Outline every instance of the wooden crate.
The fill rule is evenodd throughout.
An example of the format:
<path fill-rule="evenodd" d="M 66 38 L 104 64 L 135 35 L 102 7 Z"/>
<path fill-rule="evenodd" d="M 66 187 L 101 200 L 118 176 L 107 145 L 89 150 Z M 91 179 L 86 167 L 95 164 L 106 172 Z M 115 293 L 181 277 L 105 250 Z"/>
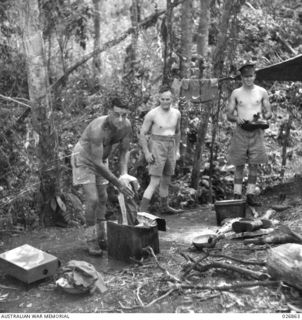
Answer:
<path fill-rule="evenodd" d="M 235 218 L 239 217 L 243 218 L 246 217 L 246 201 L 244 200 L 237 199 L 235 200 L 226 200 L 216 201 L 214 205 L 216 213 L 216 215 L 217 225 L 220 226 L 222 221 L 227 218 Z"/>
<path fill-rule="evenodd" d="M 151 227 L 138 227 L 118 224 L 110 221 L 107 224 L 108 253 L 108 256 L 116 259 L 125 261 L 129 262 L 131 257 L 138 260 L 145 256 L 147 254 L 143 249 L 148 246 L 152 247 L 155 254 L 159 253 L 159 244 L 158 231 L 157 226 Z"/>
<path fill-rule="evenodd" d="M 39 280 L 49 277 L 55 274 L 60 265 L 59 261 L 56 257 L 31 246 L 27 244 L 21 246 L 5 252 L 0 255 L 0 268 L 7 274 L 28 284 L 32 283 Z"/>

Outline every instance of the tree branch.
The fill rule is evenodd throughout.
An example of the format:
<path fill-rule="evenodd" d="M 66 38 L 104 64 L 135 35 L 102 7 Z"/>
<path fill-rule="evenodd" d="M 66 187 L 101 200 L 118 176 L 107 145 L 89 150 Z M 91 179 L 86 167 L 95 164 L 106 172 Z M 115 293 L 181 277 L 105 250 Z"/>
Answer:
<path fill-rule="evenodd" d="M 74 71 L 79 67 L 88 61 L 96 55 L 101 53 L 109 49 L 123 41 L 123 40 L 136 31 L 136 28 L 130 26 L 130 28 L 117 38 L 116 38 L 105 43 L 102 47 L 98 49 L 93 51 L 82 58 L 82 59 L 66 70 L 65 74 L 61 77 L 53 84 L 49 87 L 52 89 L 56 88 L 66 81 L 67 77 Z M 148 17 L 138 24 L 138 29 L 146 29 L 154 25 L 159 17 L 164 14 L 165 14 L 166 10 L 162 10 L 157 12 L 156 12 Z M 173 3 L 172 6 L 175 7 L 182 3 L 185 0 L 178 0 Z"/>

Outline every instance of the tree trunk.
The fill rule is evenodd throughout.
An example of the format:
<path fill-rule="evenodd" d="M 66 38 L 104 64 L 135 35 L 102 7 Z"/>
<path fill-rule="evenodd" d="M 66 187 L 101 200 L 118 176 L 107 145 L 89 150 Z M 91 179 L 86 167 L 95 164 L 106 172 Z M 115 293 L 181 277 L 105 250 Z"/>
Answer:
<path fill-rule="evenodd" d="M 209 118 L 211 113 L 212 103 L 206 103 L 198 106 L 201 111 L 201 120 L 199 126 L 195 152 L 194 156 L 194 160 L 191 178 L 191 186 L 196 189 L 198 189 L 200 177 L 200 172 L 202 161 L 202 156 L 204 149 L 204 143 L 208 127 Z M 201 13 L 199 22 L 198 33 L 198 42 L 197 47 L 198 53 L 202 58 L 205 62 L 208 49 L 208 34 L 210 19 L 210 6 L 209 8 L 210 0 L 200 0 L 200 7 Z M 202 78 L 203 76 L 203 70 L 199 69 L 199 77 Z M 198 66 L 201 66 L 200 62 Z"/>
<path fill-rule="evenodd" d="M 181 46 L 180 51 L 181 55 L 180 64 L 180 79 L 191 79 L 191 60 L 192 54 L 193 32 L 193 5 L 191 0 L 186 0 L 182 3 L 181 14 Z M 187 157 L 187 147 L 188 145 L 187 132 L 186 132 L 189 125 L 188 118 L 185 114 L 186 110 L 184 109 L 188 108 L 188 103 L 180 103 L 180 110 L 182 114 L 181 123 L 181 133 L 180 150 L 181 156 L 184 161 Z M 179 94 L 182 96 L 182 93 Z"/>
<path fill-rule="evenodd" d="M 94 51 L 98 50 L 99 52 L 100 46 L 100 39 L 101 35 L 100 30 L 101 32 L 100 25 L 100 18 L 101 0 L 93 0 L 94 10 Z M 98 84 L 100 82 L 101 64 L 101 54 L 99 53 L 93 56 L 93 68 L 94 78 Z"/>
<path fill-rule="evenodd" d="M 230 27 L 232 21 L 232 17 L 240 12 L 242 6 L 245 0 L 225 0 L 222 17 L 218 29 L 219 31 L 217 39 L 217 44 L 213 56 L 213 71 L 214 77 L 218 77 L 222 76 L 225 59 L 226 53 L 227 43 L 229 39 Z"/>
<path fill-rule="evenodd" d="M 204 57 L 204 60 L 207 56 L 208 48 L 209 24 L 210 24 L 210 0 L 200 0 L 200 7 L 201 13 L 199 19 L 198 31 L 197 38 L 197 53 L 203 57 Z"/>
<path fill-rule="evenodd" d="M 268 252 L 267 264 L 268 273 L 274 278 L 285 282 L 292 286 L 302 290 L 302 276 L 301 278 L 302 270 L 302 245 L 300 244 L 288 243 L 271 249 Z"/>
<path fill-rule="evenodd" d="M 198 133 L 196 145 L 196 149 L 194 155 L 194 160 L 191 178 L 191 187 L 197 190 L 199 185 L 200 176 L 200 172 L 202 161 L 202 155 L 204 151 L 205 139 L 208 127 L 209 118 L 211 113 L 212 103 L 205 103 L 207 104 L 202 104 L 201 113 L 201 119 L 198 130 Z"/>
<path fill-rule="evenodd" d="M 191 74 L 191 61 L 192 51 L 193 21 L 193 17 L 192 12 L 193 8 L 192 4 L 192 0 L 186 0 L 182 3 L 181 16 L 181 46 L 180 50 L 181 54 L 180 73 L 181 79 L 185 78 L 186 79 L 190 78 Z"/>
<path fill-rule="evenodd" d="M 19 0 L 15 2 L 20 15 L 19 24 L 22 34 L 22 38 L 27 68 L 27 73 L 29 92 L 32 108 L 32 125 L 37 137 L 35 147 L 39 170 L 40 187 L 38 201 L 39 199 L 40 221 L 42 225 L 50 223 L 51 216 L 50 201 L 56 196 L 58 189 L 58 161 L 57 153 L 58 141 L 57 134 L 54 127 L 52 107 L 48 90 L 49 84 L 42 33 L 39 18 L 39 8 L 37 0 L 27 1 L 29 0 Z"/>
<path fill-rule="evenodd" d="M 172 80 L 171 71 L 172 56 L 173 46 L 173 33 L 172 26 L 173 26 L 172 22 L 173 8 L 171 2 L 171 0 L 167 0 L 167 7 L 164 19 L 163 19 L 161 27 L 161 35 L 164 43 L 163 62 L 164 60 L 163 73 L 163 77 L 162 84 L 165 84 L 170 85 Z"/>

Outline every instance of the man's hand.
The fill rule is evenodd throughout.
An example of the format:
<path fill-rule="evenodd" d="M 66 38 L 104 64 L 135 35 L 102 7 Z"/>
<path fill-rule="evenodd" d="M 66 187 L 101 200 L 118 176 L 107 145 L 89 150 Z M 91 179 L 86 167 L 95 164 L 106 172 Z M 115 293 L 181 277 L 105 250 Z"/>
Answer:
<path fill-rule="evenodd" d="M 246 120 L 242 118 L 241 118 L 238 116 L 236 121 L 238 125 L 243 125 L 241 124 L 245 123 Z"/>
<path fill-rule="evenodd" d="M 178 151 L 177 150 L 175 156 L 177 161 L 178 160 L 180 159 L 180 152 Z"/>
<path fill-rule="evenodd" d="M 150 153 L 147 153 L 145 154 L 145 158 L 148 164 L 150 164 L 154 163 L 155 160 L 153 154 L 149 152 Z"/>
<path fill-rule="evenodd" d="M 119 192 L 120 192 L 127 198 L 132 198 L 134 197 L 134 193 L 127 185 L 124 181 L 120 181 L 120 186 L 118 188 Z"/>

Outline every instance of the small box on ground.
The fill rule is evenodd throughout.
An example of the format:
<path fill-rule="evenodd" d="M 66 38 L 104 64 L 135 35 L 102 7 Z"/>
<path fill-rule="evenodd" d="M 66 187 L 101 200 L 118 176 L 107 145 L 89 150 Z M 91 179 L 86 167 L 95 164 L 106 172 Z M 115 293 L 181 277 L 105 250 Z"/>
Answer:
<path fill-rule="evenodd" d="M 235 218 L 240 217 L 244 218 L 246 215 L 246 201 L 242 199 L 238 199 L 240 200 L 228 200 L 216 201 L 214 205 L 216 213 L 216 215 L 217 225 L 220 226 L 222 221 L 227 218 Z"/>
<path fill-rule="evenodd" d="M 158 230 L 157 226 L 151 227 L 140 227 L 125 225 L 123 225 L 108 221 L 107 226 L 108 255 L 110 257 L 128 262 L 131 261 L 130 257 L 138 260 L 145 256 L 146 252 L 143 249 L 149 246 L 152 247 L 155 254 L 159 253 L 159 245 Z"/>
<path fill-rule="evenodd" d="M 60 265 L 58 258 L 39 249 L 33 247 L 27 244 L 21 246 L 5 252 L 0 255 L 0 268 L 7 274 L 28 284 L 32 283 L 39 280 L 49 277 L 55 274 Z"/>

